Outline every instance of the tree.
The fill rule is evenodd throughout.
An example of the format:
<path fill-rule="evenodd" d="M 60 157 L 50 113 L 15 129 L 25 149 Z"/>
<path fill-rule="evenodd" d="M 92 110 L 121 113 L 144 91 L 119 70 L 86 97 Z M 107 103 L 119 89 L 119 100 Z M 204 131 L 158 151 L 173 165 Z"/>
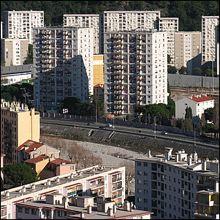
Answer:
<path fill-rule="evenodd" d="M 119 165 L 121 166 L 125 166 L 125 183 L 127 190 L 127 191 L 128 196 L 131 192 L 131 183 L 133 179 L 134 181 L 135 175 L 135 165 L 133 161 L 127 161 L 123 162 Z"/>
<path fill-rule="evenodd" d="M 33 46 L 34 45 L 30 44 L 28 46 L 28 54 L 26 60 L 25 59 L 24 64 L 33 64 Z"/>
<path fill-rule="evenodd" d="M 189 107 L 188 106 L 185 110 L 186 114 L 185 112 L 184 128 L 186 131 L 191 131 L 193 130 L 192 115 L 192 109 Z"/>
<path fill-rule="evenodd" d="M 171 60 L 171 58 L 169 54 L 167 56 L 167 64 L 170 64 Z"/>
<path fill-rule="evenodd" d="M 179 71 L 179 74 L 186 74 L 187 72 L 187 68 L 183 66 L 182 66 Z"/>
<path fill-rule="evenodd" d="M 202 69 L 198 67 L 194 68 L 192 71 L 192 75 L 194 75 L 201 76 L 202 74 Z"/>
<path fill-rule="evenodd" d="M 185 119 L 191 119 L 191 121 L 193 116 L 192 115 L 192 111 L 191 107 L 187 107 L 185 110 L 186 114 L 185 112 Z"/>
<path fill-rule="evenodd" d="M 4 183 L 13 187 L 17 187 L 23 185 L 34 182 L 38 180 L 36 172 L 29 166 L 27 164 L 23 163 L 18 163 L 20 164 L 14 164 L 4 165 L 3 170 L 4 179 Z"/>
<path fill-rule="evenodd" d="M 176 74 L 177 72 L 177 68 L 174 66 L 168 66 L 168 74 Z"/>
<path fill-rule="evenodd" d="M 204 111 L 205 120 L 208 121 L 206 120 L 210 121 L 213 121 L 214 119 L 214 108 L 209 108 Z"/>

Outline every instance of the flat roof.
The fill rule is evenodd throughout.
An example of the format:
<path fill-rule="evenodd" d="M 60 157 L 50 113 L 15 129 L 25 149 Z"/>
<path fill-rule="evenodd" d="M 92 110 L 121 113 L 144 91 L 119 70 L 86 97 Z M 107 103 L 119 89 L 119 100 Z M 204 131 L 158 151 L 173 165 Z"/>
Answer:
<path fill-rule="evenodd" d="M 57 190 L 52 188 L 59 186 L 60 186 L 64 184 L 68 184 L 64 187 L 70 187 L 72 183 L 74 185 L 75 185 L 74 181 L 90 177 L 93 178 L 95 174 L 96 175 L 103 174 L 110 171 L 115 172 L 115 170 L 120 169 L 125 167 L 119 167 L 115 168 L 109 167 L 104 167 L 103 169 L 99 169 L 98 165 L 91 167 L 81 170 L 67 174 L 62 175 L 53 177 L 28 184 L 10 189 L 3 191 L 1 191 L 1 202 L 2 202 L 13 199 L 17 197 L 26 196 L 28 197 L 28 195 L 34 193 L 39 192 L 39 194 L 41 194 L 39 191 L 47 189 L 48 191 L 43 193 L 47 193 L 51 191 L 55 191 Z M 21 194 L 21 190 L 25 187 L 26 191 L 22 193 Z M 52 183 L 49 185 L 45 185 L 49 180 Z M 9 192 L 9 196 L 7 198 L 5 195 L 6 192 Z M 34 185 L 35 189 L 32 188 L 32 185 Z M 59 182 L 55 181 L 59 178 Z"/>
<path fill-rule="evenodd" d="M 99 17 L 99 14 L 63 14 L 63 16 L 77 17 L 77 16 L 81 17 L 79 16 L 88 16 Z"/>

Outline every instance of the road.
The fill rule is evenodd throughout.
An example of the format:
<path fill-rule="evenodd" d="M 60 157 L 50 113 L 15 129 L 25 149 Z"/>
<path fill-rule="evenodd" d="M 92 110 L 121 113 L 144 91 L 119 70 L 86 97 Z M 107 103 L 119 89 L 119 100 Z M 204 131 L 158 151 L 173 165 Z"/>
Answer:
<path fill-rule="evenodd" d="M 119 126 L 118 125 L 113 128 L 108 127 L 100 128 L 102 126 L 106 126 L 106 124 L 100 123 L 91 123 L 88 125 L 87 123 L 70 121 L 69 119 L 49 119 L 41 118 L 41 124 L 52 124 L 66 126 L 82 127 L 83 128 L 96 129 L 101 130 L 114 131 L 118 133 L 125 133 L 133 135 L 137 135 L 144 138 L 148 137 L 167 140 L 174 141 L 191 144 L 193 145 L 195 144 L 198 146 L 210 148 L 214 149 L 219 150 L 219 146 L 220 145 L 211 143 L 205 142 L 207 143 L 202 142 L 197 139 L 195 143 L 193 138 L 188 136 L 177 134 L 169 133 L 165 135 L 158 131 L 156 131 L 156 132 L 150 129 L 142 128 L 135 128 L 131 127 Z"/>

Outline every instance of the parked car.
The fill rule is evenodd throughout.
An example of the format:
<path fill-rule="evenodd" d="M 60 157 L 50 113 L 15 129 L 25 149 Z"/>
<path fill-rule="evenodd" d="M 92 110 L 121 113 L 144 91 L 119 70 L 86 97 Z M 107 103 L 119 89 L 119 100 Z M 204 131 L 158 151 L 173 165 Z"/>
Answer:
<path fill-rule="evenodd" d="M 167 135 L 168 133 L 166 131 L 162 131 L 161 134 L 163 135 Z"/>

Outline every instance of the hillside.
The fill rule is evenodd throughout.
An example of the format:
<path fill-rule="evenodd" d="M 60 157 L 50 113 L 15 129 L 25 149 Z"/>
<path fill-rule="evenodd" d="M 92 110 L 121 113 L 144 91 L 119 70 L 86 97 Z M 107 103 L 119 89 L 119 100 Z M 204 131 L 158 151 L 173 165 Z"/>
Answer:
<path fill-rule="evenodd" d="M 46 25 L 62 25 L 62 18 L 64 13 L 100 13 L 106 10 L 161 10 L 161 16 L 179 17 L 180 30 L 191 31 L 201 31 L 201 15 L 219 15 L 219 5 L 218 1 L 1 1 L 1 12 L 5 10 L 44 10 L 45 14 L 45 21 Z"/>

